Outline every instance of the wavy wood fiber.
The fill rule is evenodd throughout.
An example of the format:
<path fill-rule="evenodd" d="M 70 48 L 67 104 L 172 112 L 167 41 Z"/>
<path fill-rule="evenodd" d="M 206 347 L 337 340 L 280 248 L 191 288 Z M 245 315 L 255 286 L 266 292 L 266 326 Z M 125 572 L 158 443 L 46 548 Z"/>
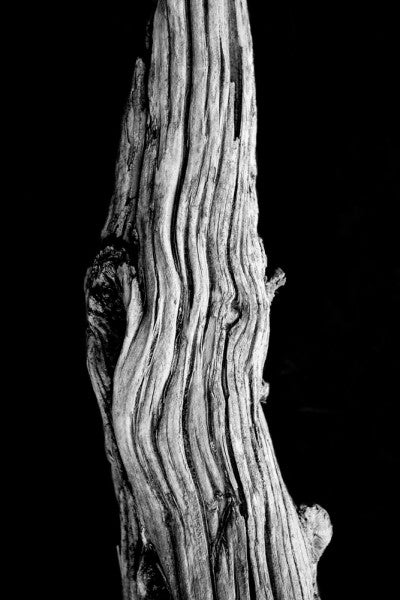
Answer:
<path fill-rule="evenodd" d="M 123 120 L 120 153 L 117 163 L 115 192 L 102 234 L 103 245 L 85 279 L 88 319 L 88 366 L 104 423 L 106 447 L 120 508 L 121 536 L 119 554 L 124 600 L 169 598 L 173 600 L 313 600 L 318 597 L 315 566 L 332 533 L 327 513 L 318 506 L 296 508 L 283 483 L 260 402 L 268 396 L 268 386 L 262 379 L 268 344 L 270 305 L 276 289 L 285 279 L 279 270 L 269 282 L 265 276 L 267 260 L 257 229 L 258 211 L 256 191 L 256 105 L 251 35 L 246 0 L 164 0 L 157 3 L 148 36 L 148 56 L 136 60 L 131 92 Z"/>

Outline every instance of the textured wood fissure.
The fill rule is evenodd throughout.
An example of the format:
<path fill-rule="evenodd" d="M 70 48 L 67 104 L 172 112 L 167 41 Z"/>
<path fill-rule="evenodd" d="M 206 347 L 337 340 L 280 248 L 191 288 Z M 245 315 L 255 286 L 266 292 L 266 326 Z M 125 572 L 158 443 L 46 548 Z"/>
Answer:
<path fill-rule="evenodd" d="M 269 386 L 262 379 L 268 345 L 270 306 L 276 289 L 285 282 L 280 269 L 268 281 L 265 275 L 267 260 L 257 229 L 258 210 L 256 190 L 256 106 L 251 33 L 245 0 L 164 0 L 156 3 L 148 35 L 146 56 L 136 60 L 131 92 L 123 119 L 115 189 L 102 235 L 103 247 L 88 272 L 85 285 L 88 317 L 88 367 L 103 419 L 106 446 L 121 514 L 121 544 L 118 552 L 125 600 L 168 598 L 176 600 L 313 600 L 317 597 L 316 564 L 332 533 L 329 519 L 321 507 L 296 508 L 282 480 L 260 403 L 266 401 Z"/>

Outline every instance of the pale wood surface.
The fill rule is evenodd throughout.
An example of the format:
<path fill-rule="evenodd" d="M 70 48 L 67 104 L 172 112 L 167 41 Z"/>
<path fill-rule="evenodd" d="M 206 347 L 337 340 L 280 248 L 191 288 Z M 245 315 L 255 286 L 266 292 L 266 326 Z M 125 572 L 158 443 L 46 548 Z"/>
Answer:
<path fill-rule="evenodd" d="M 122 129 L 120 156 L 117 163 L 115 192 L 102 234 L 103 246 L 86 277 L 88 320 L 88 367 L 103 418 L 107 450 L 121 513 L 121 541 L 119 556 L 125 600 L 168 597 L 178 600 L 312 600 L 317 597 L 316 564 L 332 535 L 328 513 L 318 506 L 296 508 L 283 483 L 260 402 L 268 397 L 268 386 L 262 379 L 268 344 L 270 307 L 276 288 L 285 281 L 280 270 L 268 281 L 265 275 L 267 260 L 257 229 L 258 210 L 256 191 L 256 106 L 251 33 L 245 0 L 159 0 L 149 34 L 149 60 L 138 57 Z"/>

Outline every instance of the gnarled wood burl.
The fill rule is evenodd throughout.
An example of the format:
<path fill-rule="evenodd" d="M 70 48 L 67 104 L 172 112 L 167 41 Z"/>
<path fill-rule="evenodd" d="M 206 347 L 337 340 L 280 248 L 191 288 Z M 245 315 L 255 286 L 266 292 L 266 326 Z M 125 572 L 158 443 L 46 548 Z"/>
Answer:
<path fill-rule="evenodd" d="M 280 270 L 268 281 L 265 276 L 266 256 L 257 231 L 258 209 L 256 191 L 256 104 L 251 35 L 246 0 L 159 0 L 147 33 L 147 55 L 136 60 L 131 92 L 123 122 L 115 190 L 102 236 L 103 246 L 86 276 L 86 291 L 88 320 L 88 366 L 104 423 L 106 447 L 120 508 L 121 536 L 119 554 L 124 600 L 167 598 L 179 600 L 312 600 L 317 597 L 316 564 L 331 536 L 328 514 L 318 506 L 296 508 L 282 480 L 261 405 L 269 391 L 262 377 L 269 336 L 269 312 L 275 289 L 285 281 Z"/>

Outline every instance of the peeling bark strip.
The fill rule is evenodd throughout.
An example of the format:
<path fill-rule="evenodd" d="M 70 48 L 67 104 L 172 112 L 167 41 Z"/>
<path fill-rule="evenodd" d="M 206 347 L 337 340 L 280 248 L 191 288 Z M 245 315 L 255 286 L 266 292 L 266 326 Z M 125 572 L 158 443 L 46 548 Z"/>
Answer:
<path fill-rule="evenodd" d="M 123 122 L 120 153 L 116 170 L 116 188 L 102 235 L 103 247 L 86 276 L 88 322 L 88 367 L 103 418 L 107 454 L 110 461 L 121 517 L 121 544 L 118 552 L 125 600 L 168 598 L 175 600 L 312 600 L 317 597 L 316 563 L 331 537 L 331 526 L 326 512 L 318 506 L 297 510 L 282 481 L 260 402 L 265 402 L 269 388 L 262 378 L 268 343 L 270 306 L 276 288 L 285 282 L 281 270 L 269 281 L 265 280 L 266 255 L 257 232 L 256 161 L 256 106 L 251 34 L 245 0 L 160 0 L 155 9 L 148 45 L 149 57 L 136 61 L 131 93 Z"/>

